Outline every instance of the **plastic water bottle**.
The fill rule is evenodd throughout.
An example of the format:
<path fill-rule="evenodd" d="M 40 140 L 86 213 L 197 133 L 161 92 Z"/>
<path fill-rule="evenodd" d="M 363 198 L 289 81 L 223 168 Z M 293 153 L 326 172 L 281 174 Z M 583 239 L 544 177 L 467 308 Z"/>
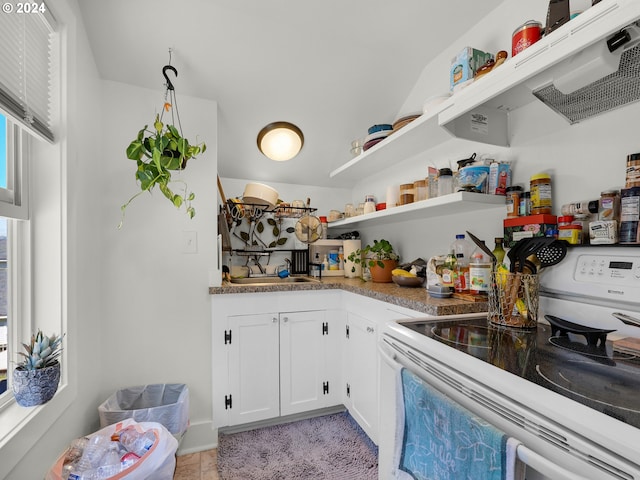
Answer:
<path fill-rule="evenodd" d="M 108 436 L 99 434 L 90 438 L 84 448 L 82 456 L 75 466 L 68 475 L 68 480 L 99 480 L 97 468 L 102 464 L 103 458 L 107 452 L 111 441 Z"/>
<path fill-rule="evenodd" d="M 135 427 L 127 427 L 119 433 L 119 441 L 128 451 L 132 452 L 141 457 L 148 452 L 156 441 L 155 435 L 150 429 L 145 432 L 139 432 Z"/>
<path fill-rule="evenodd" d="M 104 456 L 100 465 L 97 470 L 99 480 L 106 479 L 116 475 L 121 472 L 121 462 L 120 457 L 118 453 L 118 447 L 115 442 L 111 442 L 107 452 Z"/>
<path fill-rule="evenodd" d="M 456 239 L 452 244 L 450 248 L 454 252 L 456 259 L 456 271 L 454 277 L 454 288 L 456 292 L 468 292 L 469 290 L 470 281 L 469 266 L 470 258 L 473 248 L 472 244 L 466 239 L 464 234 L 457 234 Z"/>

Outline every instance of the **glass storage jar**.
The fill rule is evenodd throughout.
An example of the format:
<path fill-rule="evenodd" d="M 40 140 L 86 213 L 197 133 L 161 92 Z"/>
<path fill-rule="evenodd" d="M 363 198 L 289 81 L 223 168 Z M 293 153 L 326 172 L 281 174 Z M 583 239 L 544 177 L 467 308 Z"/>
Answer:
<path fill-rule="evenodd" d="M 415 194 L 414 190 L 414 186 L 413 182 L 408 184 L 401 184 L 400 187 L 399 205 L 406 205 L 414 202 L 414 196 Z"/>
<path fill-rule="evenodd" d="M 426 180 L 418 180 L 414 182 L 414 201 L 419 201 L 428 199 L 427 192 L 427 185 Z"/>

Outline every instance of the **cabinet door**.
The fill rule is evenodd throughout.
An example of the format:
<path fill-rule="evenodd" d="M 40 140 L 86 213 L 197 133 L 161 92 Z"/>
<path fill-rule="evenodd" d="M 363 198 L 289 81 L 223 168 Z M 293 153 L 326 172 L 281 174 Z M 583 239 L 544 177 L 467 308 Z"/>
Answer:
<path fill-rule="evenodd" d="M 377 334 L 376 323 L 352 312 L 347 312 L 347 319 L 348 337 L 346 343 L 346 357 L 347 363 L 346 367 L 347 395 L 347 406 L 351 414 L 372 440 L 377 443 L 378 423 L 378 373 Z"/>
<path fill-rule="evenodd" d="M 265 314 L 231 316 L 228 323 L 232 333 L 232 338 L 229 351 L 229 380 L 231 400 L 230 413 L 230 424 L 234 425 L 257 421 L 279 416 L 279 323 L 278 314 Z"/>
<path fill-rule="evenodd" d="M 336 393 L 338 386 L 333 373 L 329 371 L 329 365 L 334 363 L 328 361 L 329 350 L 333 341 L 338 335 L 329 324 L 325 311 L 280 313 L 281 415 L 288 415 L 320 408 L 338 403 Z"/>

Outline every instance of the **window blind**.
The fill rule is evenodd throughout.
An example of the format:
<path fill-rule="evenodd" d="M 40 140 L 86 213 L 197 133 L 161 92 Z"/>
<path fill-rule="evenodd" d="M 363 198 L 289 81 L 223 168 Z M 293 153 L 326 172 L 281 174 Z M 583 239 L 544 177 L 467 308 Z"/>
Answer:
<path fill-rule="evenodd" d="M 41 5 L 39 12 L 19 12 L 17 7 L 28 5 L 15 3 L 12 13 L 0 12 L 0 107 L 16 121 L 20 122 L 49 140 L 54 141 L 51 116 L 52 86 L 52 55 L 53 37 L 56 27 L 55 20 L 44 3 L 35 5 Z"/>

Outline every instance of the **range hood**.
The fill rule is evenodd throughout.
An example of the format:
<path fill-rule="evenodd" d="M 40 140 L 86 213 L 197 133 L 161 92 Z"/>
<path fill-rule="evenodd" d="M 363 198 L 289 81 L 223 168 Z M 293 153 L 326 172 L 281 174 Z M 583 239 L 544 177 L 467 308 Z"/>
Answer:
<path fill-rule="evenodd" d="M 509 146 L 509 113 L 533 102 L 542 101 L 572 124 L 640 100 L 640 0 L 603 0 L 552 32 L 492 72 L 452 96 L 438 116 L 438 124 L 456 137 L 501 146 Z"/>
<path fill-rule="evenodd" d="M 606 40 L 602 40 L 572 57 L 569 61 L 564 62 L 557 68 L 551 84 L 537 89 L 532 92 L 534 96 L 573 124 L 640 100 L 640 30 L 637 24 L 632 24 Z"/>

